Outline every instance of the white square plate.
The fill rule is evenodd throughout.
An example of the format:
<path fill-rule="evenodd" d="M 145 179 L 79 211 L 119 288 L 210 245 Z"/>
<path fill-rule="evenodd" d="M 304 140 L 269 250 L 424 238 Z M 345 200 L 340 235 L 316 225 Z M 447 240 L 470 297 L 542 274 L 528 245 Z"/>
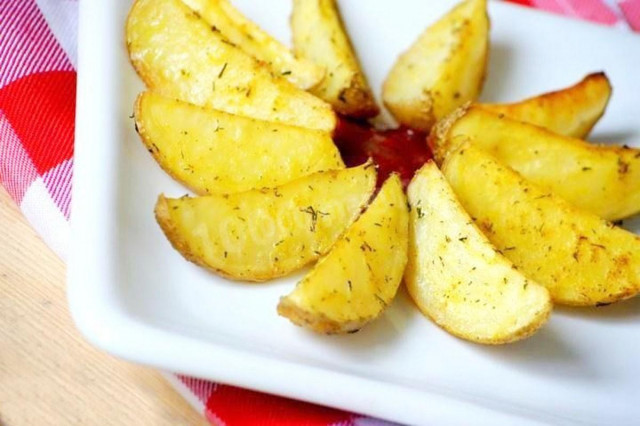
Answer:
<path fill-rule="evenodd" d="M 277 299 L 291 289 L 298 276 L 258 285 L 228 282 L 187 262 L 171 248 L 153 218 L 153 207 L 158 194 L 180 195 L 186 192 L 159 169 L 138 139 L 131 119 L 132 103 L 143 87 L 128 62 L 123 38 L 125 17 L 132 0 L 81 1 L 77 123 L 69 296 L 73 317 L 86 337 L 96 345 L 124 358 L 169 370 L 408 423 L 441 425 L 454 424 L 637 424 L 640 414 L 640 298 L 600 309 L 556 309 L 549 324 L 531 340 L 500 347 L 484 347 L 455 339 L 421 316 L 402 293 L 382 318 L 356 334 L 336 337 L 317 336 L 295 327 L 275 313 Z M 593 138 L 631 144 L 640 142 L 640 36 L 565 19 L 494 1 L 490 4 L 492 49 L 484 100 L 511 101 L 573 83 L 591 71 L 606 70 L 615 88 L 609 111 L 597 127 Z M 451 0 L 346 0 L 340 2 L 345 21 L 373 88 L 377 90 L 396 56 L 411 43 L 426 26 L 452 6 Z M 282 40 L 287 41 L 290 0 L 243 0 L 236 3 L 252 18 Z M 640 221 L 630 220 L 625 224 L 638 232 Z"/>

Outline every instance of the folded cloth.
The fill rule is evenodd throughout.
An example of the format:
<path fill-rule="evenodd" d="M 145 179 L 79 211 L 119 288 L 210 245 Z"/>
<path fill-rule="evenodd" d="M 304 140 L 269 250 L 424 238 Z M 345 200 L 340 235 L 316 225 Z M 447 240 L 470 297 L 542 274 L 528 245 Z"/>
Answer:
<path fill-rule="evenodd" d="M 69 233 L 74 122 L 75 115 L 77 0 L 0 0 L 0 180 L 32 225 L 49 245 L 62 259 L 66 258 Z M 380 425 L 389 423 L 350 413 L 188 377 L 168 374 L 167 378 L 212 424 L 241 425 Z M 604 24 L 640 31 L 640 0 L 510 0 L 514 2 Z"/>

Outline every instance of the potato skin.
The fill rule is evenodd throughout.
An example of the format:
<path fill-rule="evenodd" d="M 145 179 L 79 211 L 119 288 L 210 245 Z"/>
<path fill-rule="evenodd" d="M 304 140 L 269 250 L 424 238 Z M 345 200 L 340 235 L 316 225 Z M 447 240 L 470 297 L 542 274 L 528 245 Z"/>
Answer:
<path fill-rule="evenodd" d="M 552 306 L 548 290 L 522 275 L 487 239 L 472 221 L 456 198 L 451 188 L 435 164 L 430 161 L 416 173 L 408 188 L 408 196 L 410 207 L 409 259 L 404 280 L 409 293 L 420 310 L 437 324 L 455 336 L 477 343 L 490 344 L 503 344 L 523 339 L 531 335 L 547 322 Z"/>
<path fill-rule="evenodd" d="M 325 73 L 324 68 L 304 59 L 295 57 L 292 51 L 248 19 L 227 0 L 181 0 L 193 10 L 198 12 L 201 16 L 212 28 L 216 28 L 224 37 L 255 58 L 268 64 L 275 74 L 282 76 L 299 88 L 306 90 L 316 86 L 323 78 Z"/>
<path fill-rule="evenodd" d="M 608 220 L 618 220 L 640 212 L 640 150 L 628 147 L 605 146 L 593 145 L 580 140 L 558 135 L 536 126 L 512 120 L 504 116 L 497 115 L 478 106 L 462 107 L 439 123 L 430 137 L 435 159 L 440 162 L 463 141 L 469 141 L 488 152 L 529 180 L 564 198 L 577 206 Z"/>
<path fill-rule="evenodd" d="M 477 98 L 483 86 L 488 58 L 489 46 L 489 20 L 486 9 L 486 0 L 466 0 L 461 2 L 447 14 L 424 31 L 409 49 L 399 57 L 389 73 L 384 83 L 382 96 L 385 104 L 397 121 L 406 126 L 428 132 L 436 121 L 444 117 L 463 104 Z"/>
<path fill-rule="evenodd" d="M 176 199 L 159 196 L 155 210 L 156 220 L 174 248 L 187 259 L 230 279 L 250 281 L 262 281 L 282 276 L 302 267 L 326 253 L 360 214 L 375 189 L 376 171 L 371 162 L 355 168 L 316 173 L 275 188 L 247 191 L 242 193 L 193 197 L 186 196 Z"/>
<path fill-rule="evenodd" d="M 138 98 L 134 107 L 136 128 L 145 146 L 162 168 L 170 175 L 200 195 L 233 193 L 259 188 L 278 186 L 298 178 L 320 171 L 345 168 L 340 155 L 329 134 L 325 132 L 243 117 L 167 98 L 153 92 L 144 92 Z"/>
<path fill-rule="evenodd" d="M 137 0 L 132 7 L 127 21 L 126 32 L 127 46 L 132 64 L 148 88 L 165 96 L 239 115 L 330 132 L 336 127 L 336 117 L 330 105 L 310 94 L 297 88 L 280 76 L 273 75 L 267 65 L 256 60 L 227 40 L 205 23 L 197 13 L 193 11 L 179 0 Z"/>
<path fill-rule="evenodd" d="M 525 275 L 547 287 L 554 302 L 559 304 L 579 306 L 588 306 L 608 304 L 635 296 L 640 289 L 640 238 L 592 214 L 575 207 L 556 195 L 528 181 L 473 144 L 465 143 L 449 155 L 443 164 L 442 170 L 463 206 L 491 242 Z"/>
<path fill-rule="evenodd" d="M 605 112 L 612 93 L 612 88 L 608 78 L 604 72 L 588 74 L 584 79 L 572 86 L 525 99 L 519 102 L 508 104 L 480 104 L 481 107 L 497 114 L 501 114 L 511 119 L 539 126 L 557 134 L 580 139 L 586 138 L 592 129 Z"/>
<path fill-rule="evenodd" d="M 324 78 L 318 85 L 311 89 L 312 93 L 330 103 L 337 112 L 343 115 L 358 118 L 369 118 L 377 115 L 379 110 L 345 29 L 335 0 L 294 0 L 291 22 L 294 50 L 299 57 L 307 59 L 324 67 L 326 71 Z"/>
<path fill-rule="evenodd" d="M 298 325 L 322 334 L 335 334 L 355 332 L 381 315 L 396 295 L 407 262 L 408 214 L 401 181 L 396 174 L 392 174 L 386 181 L 369 207 L 336 243 L 329 253 L 318 262 L 312 271 L 299 282 L 293 292 L 281 299 L 278 305 L 278 313 Z"/>

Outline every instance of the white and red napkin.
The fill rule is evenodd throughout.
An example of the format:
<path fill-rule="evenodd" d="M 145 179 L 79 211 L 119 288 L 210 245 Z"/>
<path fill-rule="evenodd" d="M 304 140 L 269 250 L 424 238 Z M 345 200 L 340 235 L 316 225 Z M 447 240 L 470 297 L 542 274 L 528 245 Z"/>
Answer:
<path fill-rule="evenodd" d="M 73 171 L 73 146 L 76 80 L 77 0 L 0 0 L 0 182 L 14 199 L 28 220 L 47 243 L 63 260 L 67 257 L 71 192 L 71 178 Z M 168 375 L 169 380 L 212 424 L 237 425 L 381 425 L 389 423 L 350 413 L 184 376 Z M 640 31 L 640 0 L 509 0 L 516 3 L 629 30 Z"/>

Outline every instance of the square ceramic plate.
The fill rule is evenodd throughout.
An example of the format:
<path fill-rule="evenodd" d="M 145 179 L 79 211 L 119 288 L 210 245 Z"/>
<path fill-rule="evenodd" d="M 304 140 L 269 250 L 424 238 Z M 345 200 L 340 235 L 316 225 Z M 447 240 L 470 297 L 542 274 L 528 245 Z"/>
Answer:
<path fill-rule="evenodd" d="M 144 88 L 128 63 L 123 38 L 125 17 L 132 0 L 81 1 L 76 155 L 75 160 L 72 257 L 69 274 L 69 298 L 74 319 L 92 343 L 118 356 L 165 369 L 407 423 L 440 425 L 479 423 L 495 425 L 555 423 L 560 424 L 631 424 L 640 420 L 640 298 L 606 308 L 574 310 L 556 309 L 549 324 L 530 340 L 501 347 L 484 347 L 455 339 L 421 316 L 402 293 L 382 318 L 356 334 L 337 337 L 319 337 L 293 326 L 274 311 L 279 297 L 291 290 L 298 276 L 259 285 L 228 282 L 187 262 L 171 248 L 153 218 L 153 206 L 159 192 L 180 196 L 186 191 L 164 174 L 139 142 L 130 117 L 135 96 Z M 591 71 L 606 70 L 615 88 L 611 106 L 592 137 L 597 141 L 640 142 L 640 92 L 638 81 L 640 66 L 640 37 L 613 29 L 607 29 L 495 2 L 490 4 L 492 49 L 484 100 L 510 101 L 573 83 Z M 453 5 L 449 0 L 340 1 L 344 18 L 373 88 L 378 89 L 393 60 L 430 23 Z M 290 0 L 236 1 L 242 10 L 277 37 L 287 42 Z M 629 220 L 625 225 L 638 232 L 639 221 Z"/>

